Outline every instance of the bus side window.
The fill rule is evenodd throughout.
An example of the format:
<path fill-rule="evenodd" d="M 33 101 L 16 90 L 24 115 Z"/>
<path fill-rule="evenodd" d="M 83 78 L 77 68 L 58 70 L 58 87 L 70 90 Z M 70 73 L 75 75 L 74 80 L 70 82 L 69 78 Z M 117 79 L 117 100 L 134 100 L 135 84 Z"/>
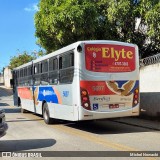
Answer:
<path fill-rule="evenodd" d="M 41 64 L 42 74 L 40 74 L 40 80 L 42 85 L 47 85 L 48 83 L 48 60 L 44 60 L 44 62 L 43 60 Z"/>
<path fill-rule="evenodd" d="M 34 64 L 34 84 L 36 85 L 40 85 L 40 81 L 39 68 L 39 62 L 38 64 Z"/>
<path fill-rule="evenodd" d="M 19 87 L 20 84 L 20 71 L 18 69 L 17 74 L 17 81 Z"/>
<path fill-rule="evenodd" d="M 70 58 L 71 62 L 71 66 L 74 66 L 74 53 L 71 53 L 70 57 L 72 58 Z"/>
<path fill-rule="evenodd" d="M 32 72 L 33 68 L 34 67 L 30 66 L 28 68 L 28 83 L 29 85 L 33 85 Z"/>
<path fill-rule="evenodd" d="M 34 66 L 34 74 L 37 74 L 37 68 L 38 67 Z"/>
<path fill-rule="evenodd" d="M 23 85 L 22 84 L 22 69 L 20 69 L 19 72 L 19 86 Z"/>
<path fill-rule="evenodd" d="M 53 70 L 57 70 L 58 68 L 58 61 L 56 57 L 54 60 L 53 58 Z"/>
<path fill-rule="evenodd" d="M 42 62 L 42 73 L 49 71 L 48 70 L 48 61 L 46 60 Z"/>
<path fill-rule="evenodd" d="M 52 71 L 53 69 L 53 59 L 51 59 L 53 58 L 49 59 L 49 71 Z"/>
<path fill-rule="evenodd" d="M 62 69 L 62 57 L 60 57 L 59 60 L 59 69 Z"/>
<path fill-rule="evenodd" d="M 25 67 L 23 71 L 24 71 L 24 75 L 23 84 L 24 86 L 28 86 L 28 77 L 27 79 L 28 76 L 27 71 L 27 67 Z"/>
<path fill-rule="evenodd" d="M 50 59 L 49 60 L 49 84 L 57 84 L 58 82 L 58 59 L 54 57 Z"/>
<path fill-rule="evenodd" d="M 42 63 L 39 63 L 39 73 L 42 73 Z"/>
<path fill-rule="evenodd" d="M 60 78 L 59 82 L 64 84 L 65 83 L 72 83 L 74 74 L 74 53 L 72 52 L 64 54 L 61 58 L 60 56 L 59 63 L 60 74 Z"/>

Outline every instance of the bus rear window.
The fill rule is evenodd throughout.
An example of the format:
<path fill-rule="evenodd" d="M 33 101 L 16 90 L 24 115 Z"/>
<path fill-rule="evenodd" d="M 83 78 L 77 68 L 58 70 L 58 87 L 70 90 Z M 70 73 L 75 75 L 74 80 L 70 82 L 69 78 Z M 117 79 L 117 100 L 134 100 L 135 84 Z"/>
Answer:
<path fill-rule="evenodd" d="M 117 45 L 111 44 L 86 44 L 85 47 L 85 59 L 86 69 L 90 71 L 97 72 L 130 72 L 135 70 L 135 48 L 130 46 Z"/>

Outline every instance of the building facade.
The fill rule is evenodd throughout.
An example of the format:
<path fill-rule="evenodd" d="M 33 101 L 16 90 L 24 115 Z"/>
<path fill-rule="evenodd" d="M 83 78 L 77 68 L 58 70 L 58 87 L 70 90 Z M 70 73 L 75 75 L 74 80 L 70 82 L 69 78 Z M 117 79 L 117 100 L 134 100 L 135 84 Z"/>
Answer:
<path fill-rule="evenodd" d="M 5 87 L 10 88 L 11 88 L 10 80 L 12 79 L 12 73 L 10 68 L 8 67 L 7 66 L 4 70 L 4 75 L 3 73 L 4 77 L 4 83 Z"/>

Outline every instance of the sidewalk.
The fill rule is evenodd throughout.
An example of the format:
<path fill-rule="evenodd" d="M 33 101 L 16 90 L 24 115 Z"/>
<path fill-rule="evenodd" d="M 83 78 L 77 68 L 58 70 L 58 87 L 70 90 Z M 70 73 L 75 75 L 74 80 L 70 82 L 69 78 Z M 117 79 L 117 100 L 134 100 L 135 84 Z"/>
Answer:
<path fill-rule="evenodd" d="M 0 87 L 1 91 L 5 91 L 6 92 L 10 95 L 13 95 L 13 88 L 8 88 L 1 84 L 0 83 Z"/>
<path fill-rule="evenodd" d="M 113 120 L 119 123 L 123 123 L 125 124 L 132 125 L 145 128 L 149 129 L 158 130 L 160 131 L 160 121 L 156 120 L 152 120 L 142 119 L 142 117 L 124 117 L 126 118 L 121 118 Z"/>
<path fill-rule="evenodd" d="M 13 97 L 13 90 L 11 88 L 7 88 L 3 85 L 0 85 L 0 108 L 6 108 L 7 107 L 8 108 L 10 106 L 14 106 Z"/>
<path fill-rule="evenodd" d="M 5 86 L 3 85 L 5 84 L 0 83 L 0 87 L 3 88 L 10 90 L 14 89 L 13 88 L 9 88 Z"/>

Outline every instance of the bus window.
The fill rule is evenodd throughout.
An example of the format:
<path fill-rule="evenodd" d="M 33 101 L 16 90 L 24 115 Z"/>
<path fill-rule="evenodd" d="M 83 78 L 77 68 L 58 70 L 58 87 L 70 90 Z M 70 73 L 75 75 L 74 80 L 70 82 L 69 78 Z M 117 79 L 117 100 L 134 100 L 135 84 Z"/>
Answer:
<path fill-rule="evenodd" d="M 34 66 L 34 74 L 37 74 L 37 68 L 38 67 Z"/>
<path fill-rule="evenodd" d="M 59 60 L 59 69 L 62 69 L 62 57 L 60 57 Z"/>
<path fill-rule="evenodd" d="M 44 60 L 46 61 L 42 61 L 41 66 L 41 70 L 42 72 L 39 77 L 40 77 L 41 84 L 43 85 L 47 85 L 48 83 L 48 60 Z"/>
<path fill-rule="evenodd" d="M 59 63 L 59 67 L 60 65 L 59 69 L 62 69 L 74 66 L 74 54 L 72 53 L 68 54 L 70 55 L 66 54 L 64 54 L 61 58 L 60 56 Z"/>
<path fill-rule="evenodd" d="M 39 73 L 42 73 L 42 63 L 39 63 Z"/>
<path fill-rule="evenodd" d="M 42 67 L 41 65 L 42 69 L 42 73 L 47 72 L 48 72 L 48 61 L 47 60 L 42 62 Z"/>
<path fill-rule="evenodd" d="M 49 59 L 49 71 L 52 71 L 53 69 L 53 59 Z"/>
<path fill-rule="evenodd" d="M 58 82 L 58 76 L 59 78 L 58 73 L 58 59 L 56 58 L 53 58 L 49 59 L 49 84 L 57 84 Z"/>
<path fill-rule="evenodd" d="M 70 61 L 71 59 L 71 66 L 74 66 L 74 54 L 72 52 L 71 54 L 70 57 L 71 55 Z"/>
<path fill-rule="evenodd" d="M 53 58 L 53 70 L 54 70 L 58 69 L 58 61 L 56 57 L 54 60 Z"/>
<path fill-rule="evenodd" d="M 60 76 L 60 80 L 59 78 L 60 83 L 72 83 L 73 79 L 74 67 L 74 53 L 69 53 L 71 54 L 65 54 L 59 58 L 59 62 Z"/>
<path fill-rule="evenodd" d="M 36 85 L 40 85 L 40 81 L 39 68 L 39 64 L 35 64 L 34 67 L 34 84 Z"/>
<path fill-rule="evenodd" d="M 23 74 L 24 77 L 22 82 L 24 86 L 27 86 L 28 84 L 28 80 L 27 75 L 28 77 L 27 72 L 27 68 L 26 66 L 23 70 L 24 73 Z"/>
<path fill-rule="evenodd" d="M 58 62 L 57 58 L 52 58 L 50 59 L 49 60 L 49 71 L 52 71 L 58 69 Z"/>
<path fill-rule="evenodd" d="M 29 66 L 28 69 L 28 76 L 31 76 L 32 74 L 32 66 Z"/>
<path fill-rule="evenodd" d="M 28 69 L 28 85 L 33 85 L 32 74 L 32 70 L 33 70 L 32 66 L 30 66 L 26 69 Z"/>

